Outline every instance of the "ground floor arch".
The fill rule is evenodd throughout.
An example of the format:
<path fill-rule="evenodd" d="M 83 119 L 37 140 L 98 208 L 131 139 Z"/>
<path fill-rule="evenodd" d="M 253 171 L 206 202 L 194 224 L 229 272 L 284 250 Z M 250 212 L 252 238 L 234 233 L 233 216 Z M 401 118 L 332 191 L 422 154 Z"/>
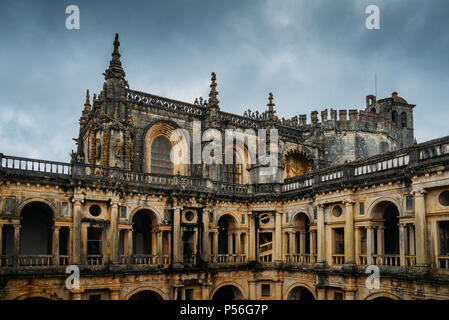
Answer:
<path fill-rule="evenodd" d="M 241 290 L 237 287 L 233 285 L 224 285 L 216 290 L 213 294 L 211 298 L 211 300 L 218 300 L 222 301 L 231 300 L 243 300 L 243 294 Z"/>
<path fill-rule="evenodd" d="M 164 300 L 162 296 L 158 293 L 156 291 L 150 290 L 142 290 L 136 293 L 135 293 L 128 298 L 128 300 Z"/>
<path fill-rule="evenodd" d="M 288 294 L 287 299 L 288 300 L 298 300 L 311 301 L 315 300 L 315 298 L 312 292 L 307 288 L 303 286 L 299 285 L 294 287 L 293 287 Z"/>

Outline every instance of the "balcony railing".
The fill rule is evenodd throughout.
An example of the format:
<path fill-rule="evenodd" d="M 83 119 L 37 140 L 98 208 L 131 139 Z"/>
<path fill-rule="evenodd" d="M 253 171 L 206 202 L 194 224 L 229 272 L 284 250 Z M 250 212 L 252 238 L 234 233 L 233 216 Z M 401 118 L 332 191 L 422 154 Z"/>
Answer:
<path fill-rule="evenodd" d="M 377 177 L 381 171 L 383 179 L 395 174 L 399 170 L 407 168 L 420 168 L 427 164 L 431 165 L 449 160 L 449 136 L 411 147 L 371 157 L 354 162 L 318 170 L 285 180 L 282 185 L 277 184 L 243 185 L 214 181 L 204 178 L 199 178 L 177 175 L 162 175 L 136 172 L 115 168 L 79 163 L 66 163 L 51 161 L 9 156 L 0 153 L 0 170 L 8 173 L 25 172 L 30 176 L 40 176 L 45 177 L 57 176 L 62 178 L 71 179 L 94 180 L 92 181 L 104 180 L 117 182 L 124 181 L 130 184 L 153 185 L 169 188 L 178 188 L 196 191 L 214 192 L 232 196 L 242 196 L 258 194 L 263 195 L 267 194 L 281 195 L 286 192 L 290 193 L 309 190 L 313 187 L 328 186 L 332 185 L 341 189 L 341 183 L 363 181 L 372 175 Z M 177 102 L 172 101 L 174 107 Z"/>
<path fill-rule="evenodd" d="M 59 265 L 64 266 L 69 265 L 69 256 L 67 255 L 60 255 L 59 258 Z"/>
<path fill-rule="evenodd" d="M 373 258 L 373 263 L 376 265 L 395 266 L 400 266 L 400 255 L 398 254 L 386 254 L 384 255 L 374 255 Z"/>
<path fill-rule="evenodd" d="M 40 266 L 44 267 L 48 267 L 52 265 L 53 263 L 53 256 L 51 255 L 21 255 L 19 258 L 19 265 L 25 267 L 31 266 L 34 267 Z"/>
<path fill-rule="evenodd" d="M 358 260 L 358 264 L 361 265 L 367 265 L 367 255 L 359 255 Z"/>
<path fill-rule="evenodd" d="M 416 256 L 414 255 L 407 255 L 406 258 L 406 266 L 415 266 L 416 264 Z"/>
<path fill-rule="evenodd" d="M 14 262 L 14 257 L 9 255 L 0 255 L 0 268 L 12 267 Z"/>
<path fill-rule="evenodd" d="M 286 261 L 292 263 L 308 264 L 312 263 L 310 254 L 286 254 Z"/>
<path fill-rule="evenodd" d="M 132 256 L 132 263 L 135 265 L 155 265 L 159 264 L 159 256 L 157 255 L 141 254 L 137 254 Z"/>
<path fill-rule="evenodd" d="M 344 254 L 333 254 L 332 257 L 332 264 L 336 265 L 340 265 L 344 264 L 345 260 Z"/>
<path fill-rule="evenodd" d="M 99 266 L 103 265 L 103 256 L 101 255 L 88 255 L 87 258 L 87 265 L 90 266 Z"/>

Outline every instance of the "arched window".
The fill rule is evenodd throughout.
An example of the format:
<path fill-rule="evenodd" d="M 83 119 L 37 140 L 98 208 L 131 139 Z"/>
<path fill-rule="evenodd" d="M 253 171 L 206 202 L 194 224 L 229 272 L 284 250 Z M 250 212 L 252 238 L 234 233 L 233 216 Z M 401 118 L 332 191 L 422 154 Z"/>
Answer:
<path fill-rule="evenodd" d="M 311 161 L 301 154 L 295 153 L 291 153 L 284 157 L 283 161 L 284 171 L 284 178 L 289 178 L 301 175 L 311 171 L 312 167 Z"/>
<path fill-rule="evenodd" d="M 402 112 L 400 118 L 401 127 L 403 128 L 407 127 L 407 114 L 404 112 Z"/>
<path fill-rule="evenodd" d="M 376 109 L 374 108 L 373 108 L 369 111 L 372 113 L 376 113 Z"/>
<path fill-rule="evenodd" d="M 398 120 L 398 113 L 395 111 L 393 111 L 391 117 L 391 119 L 393 123 L 397 124 Z"/>
<path fill-rule="evenodd" d="M 162 174 L 166 174 L 168 175 L 173 174 L 173 164 L 170 159 L 171 145 L 170 141 L 166 137 L 161 135 L 161 136 L 156 137 L 152 143 L 151 148 L 151 173 Z"/>

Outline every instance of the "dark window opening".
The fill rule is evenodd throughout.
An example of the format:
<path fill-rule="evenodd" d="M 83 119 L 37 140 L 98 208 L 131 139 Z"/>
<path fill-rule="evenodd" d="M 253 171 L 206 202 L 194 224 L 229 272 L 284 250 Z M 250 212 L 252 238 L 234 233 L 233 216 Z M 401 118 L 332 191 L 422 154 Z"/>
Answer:
<path fill-rule="evenodd" d="M 87 254 L 90 255 L 101 255 L 101 251 L 102 247 L 101 245 L 102 237 L 102 228 L 90 227 L 88 229 L 87 250 Z"/>
<path fill-rule="evenodd" d="M 271 296 L 270 287 L 272 287 L 268 284 L 262 284 L 261 287 L 261 294 L 263 297 L 267 297 Z"/>
<path fill-rule="evenodd" d="M 337 254 L 344 254 L 344 228 L 335 228 L 333 229 L 334 235 L 334 253 Z"/>

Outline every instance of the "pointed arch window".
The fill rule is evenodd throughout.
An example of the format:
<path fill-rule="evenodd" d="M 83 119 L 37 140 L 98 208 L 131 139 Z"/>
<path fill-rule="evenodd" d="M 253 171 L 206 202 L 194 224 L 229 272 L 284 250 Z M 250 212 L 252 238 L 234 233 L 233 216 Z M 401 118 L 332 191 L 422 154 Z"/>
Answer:
<path fill-rule="evenodd" d="M 151 148 L 151 173 L 160 174 L 164 174 L 169 175 L 173 174 L 173 164 L 170 159 L 170 154 L 172 146 L 170 142 L 166 137 L 161 135 L 155 138 L 152 143 Z"/>

